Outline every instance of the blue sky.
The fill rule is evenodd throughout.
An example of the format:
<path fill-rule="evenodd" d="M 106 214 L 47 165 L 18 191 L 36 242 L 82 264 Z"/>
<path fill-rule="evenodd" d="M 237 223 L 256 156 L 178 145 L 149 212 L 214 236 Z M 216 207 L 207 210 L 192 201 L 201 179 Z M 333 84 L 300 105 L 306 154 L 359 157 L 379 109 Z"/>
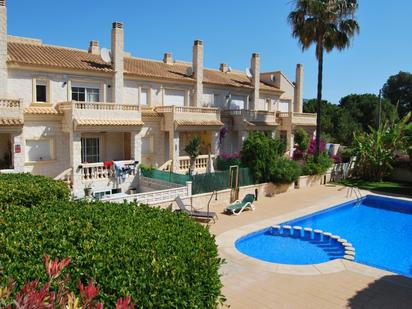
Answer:
<path fill-rule="evenodd" d="M 193 39 L 203 39 L 205 46 L 205 63 L 207 67 L 217 68 L 221 62 L 228 63 L 231 67 L 242 70 L 249 66 L 251 53 L 257 52 L 261 53 L 262 71 L 282 70 L 289 78 L 294 79 L 295 63 L 303 63 L 305 67 L 304 98 L 316 97 L 317 67 L 313 48 L 302 53 L 297 43 L 290 35 L 291 31 L 286 19 L 288 14 L 293 7 L 291 0 L 209 0 L 205 1 L 193 0 L 153 0 L 149 1 L 135 0 L 73 0 L 67 1 L 45 0 L 38 1 L 16 0 L 7 0 L 9 34 L 40 38 L 46 43 L 87 49 L 89 40 L 95 39 L 100 41 L 101 46 L 110 47 L 111 21 L 123 21 L 125 25 L 125 48 L 135 56 L 154 59 L 161 59 L 164 52 L 172 52 L 175 59 L 190 61 Z M 377 1 L 373 0 L 359 0 L 359 10 L 357 16 L 361 29 L 360 35 L 355 38 L 351 48 L 342 52 L 333 52 L 325 56 L 324 87 L 324 98 L 337 103 L 342 96 L 353 93 L 377 93 L 389 76 L 400 71 L 412 71 L 412 42 L 410 33 L 411 29 L 412 0 Z"/>

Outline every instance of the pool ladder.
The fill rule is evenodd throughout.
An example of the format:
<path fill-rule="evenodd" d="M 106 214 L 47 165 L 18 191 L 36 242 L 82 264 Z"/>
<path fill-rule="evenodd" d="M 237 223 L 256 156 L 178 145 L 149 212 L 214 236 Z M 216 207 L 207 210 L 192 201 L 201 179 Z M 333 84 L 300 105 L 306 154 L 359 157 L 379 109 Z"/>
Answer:
<path fill-rule="evenodd" d="M 356 197 L 356 202 L 355 206 L 357 206 L 361 203 L 362 199 L 362 195 L 360 189 L 356 186 L 351 186 L 353 187 L 349 187 L 347 193 L 347 197 L 351 198 L 353 193 Z"/>

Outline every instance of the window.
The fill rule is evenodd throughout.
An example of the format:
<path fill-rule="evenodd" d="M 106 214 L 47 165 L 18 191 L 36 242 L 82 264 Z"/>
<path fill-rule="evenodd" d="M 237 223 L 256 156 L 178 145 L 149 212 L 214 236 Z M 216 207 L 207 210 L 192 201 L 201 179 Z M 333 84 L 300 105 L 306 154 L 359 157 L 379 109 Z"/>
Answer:
<path fill-rule="evenodd" d="M 45 81 L 37 80 L 36 83 L 36 102 L 47 102 L 47 82 Z"/>
<path fill-rule="evenodd" d="M 283 101 L 279 101 L 278 106 L 278 111 L 283 112 L 289 112 L 289 102 Z"/>
<path fill-rule="evenodd" d="M 153 141 L 153 136 L 142 137 L 142 154 L 152 154 L 154 152 Z"/>
<path fill-rule="evenodd" d="M 164 105 L 169 106 L 167 105 L 184 106 L 185 98 L 185 92 L 181 90 L 174 90 L 166 89 L 165 92 L 164 101 Z"/>
<path fill-rule="evenodd" d="M 100 162 L 100 142 L 99 138 L 81 138 L 81 149 L 82 163 L 93 163 Z"/>
<path fill-rule="evenodd" d="M 265 109 L 266 111 L 270 111 L 271 104 L 271 100 L 270 98 L 266 98 L 265 101 Z"/>
<path fill-rule="evenodd" d="M 241 96 L 232 96 L 230 102 L 230 109 L 233 110 L 240 110 L 245 109 L 245 106 L 246 98 Z"/>
<path fill-rule="evenodd" d="M 26 159 L 31 162 L 53 160 L 52 141 L 51 139 L 41 139 L 39 140 L 26 140 Z"/>
<path fill-rule="evenodd" d="M 100 101 L 99 94 L 99 89 L 97 88 L 92 88 L 76 87 L 72 87 L 72 99 L 73 101 L 86 102 L 98 102 Z"/>
<path fill-rule="evenodd" d="M 140 105 L 148 105 L 149 91 L 149 89 L 141 89 L 140 96 Z"/>
<path fill-rule="evenodd" d="M 220 95 L 218 94 L 214 94 L 213 97 L 213 106 L 215 107 L 219 107 L 220 105 Z"/>

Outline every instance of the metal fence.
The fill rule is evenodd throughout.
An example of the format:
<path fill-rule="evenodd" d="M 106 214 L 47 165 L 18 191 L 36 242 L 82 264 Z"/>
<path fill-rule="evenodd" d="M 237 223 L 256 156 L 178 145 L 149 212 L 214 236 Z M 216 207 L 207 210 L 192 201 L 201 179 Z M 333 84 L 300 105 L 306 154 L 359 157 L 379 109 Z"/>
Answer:
<path fill-rule="evenodd" d="M 187 181 L 192 181 L 192 177 L 189 175 L 184 175 L 171 172 L 163 171 L 152 169 L 141 169 L 141 175 L 147 177 L 165 181 L 167 182 L 180 184 L 185 186 Z"/>
<path fill-rule="evenodd" d="M 192 195 L 197 194 L 210 192 L 227 189 L 230 187 L 230 170 L 220 171 L 212 173 L 201 174 L 193 175 L 192 180 Z M 252 174 L 248 168 L 239 168 L 239 186 L 245 186 L 255 184 L 254 178 Z"/>

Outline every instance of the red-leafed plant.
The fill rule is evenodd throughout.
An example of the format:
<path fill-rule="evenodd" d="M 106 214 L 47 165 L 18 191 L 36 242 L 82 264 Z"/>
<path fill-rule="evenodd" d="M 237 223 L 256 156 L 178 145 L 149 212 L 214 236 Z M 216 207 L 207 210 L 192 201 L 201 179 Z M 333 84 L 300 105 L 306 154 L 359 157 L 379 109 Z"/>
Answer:
<path fill-rule="evenodd" d="M 53 261 L 47 255 L 44 259 L 45 270 L 48 276 L 48 283 L 42 284 L 37 280 L 32 281 L 25 284 L 22 289 L 15 293 L 13 298 L 15 284 L 10 278 L 6 287 L 0 287 L 0 304 L 1 308 L 12 309 L 50 309 L 55 308 L 78 309 L 103 309 L 103 304 L 98 302 L 99 288 L 96 284 L 93 279 L 85 286 L 80 280 L 78 285 L 79 291 L 79 297 L 67 287 L 71 279 L 67 276 L 62 279 L 56 280 L 62 273 L 65 268 L 69 265 L 71 261 L 70 257 L 64 259 L 60 261 L 56 257 Z M 131 309 L 135 308 L 130 296 L 124 298 L 120 298 L 116 304 L 116 309 Z"/>

